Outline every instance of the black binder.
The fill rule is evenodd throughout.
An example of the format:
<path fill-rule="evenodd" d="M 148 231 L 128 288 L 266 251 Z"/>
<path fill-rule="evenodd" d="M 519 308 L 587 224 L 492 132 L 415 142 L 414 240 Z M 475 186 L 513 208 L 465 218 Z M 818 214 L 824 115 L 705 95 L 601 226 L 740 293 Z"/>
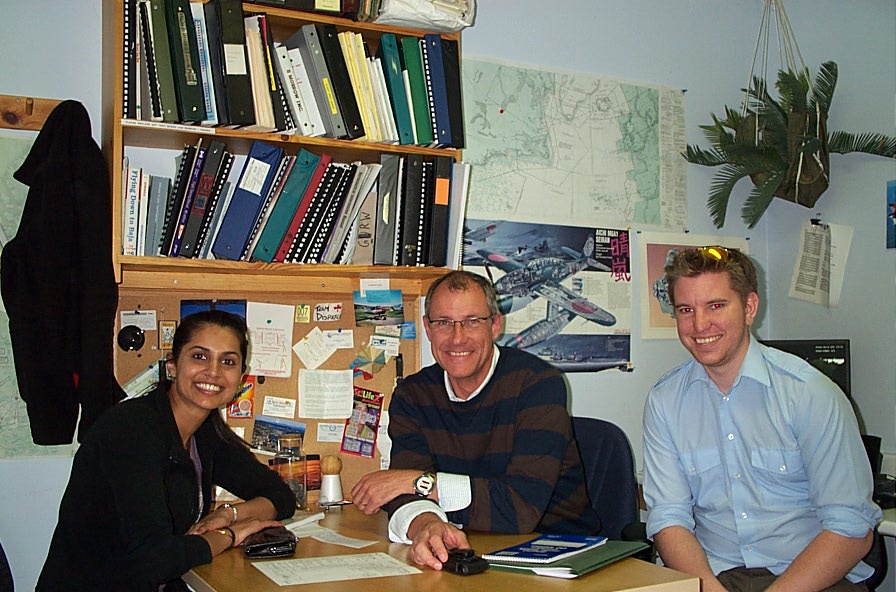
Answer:
<path fill-rule="evenodd" d="M 345 125 L 346 136 L 350 139 L 364 138 L 366 132 L 362 122 L 359 106 L 355 97 L 348 70 L 338 37 L 338 32 L 334 24 L 317 24 L 318 37 L 329 71 L 334 92 L 340 108 Z"/>
<path fill-rule="evenodd" d="M 404 164 L 402 182 L 402 198 L 398 263 L 404 266 L 415 266 L 422 262 L 421 251 L 424 228 L 423 220 L 425 215 L 424 166 L 422 154 L 409 154 L 404 157 Z"/>
<path fill-rule="evenodd" d="M 399 235 L 398 230 L 399 224 L 398 213 L 402 208 L 401 185 L 401 170 L 403 161 L 402 157 L 392 154 L 382 154 L 381 160 L 382 167 L 379 178 L 374 231 L 373 265 L 397 265 Z"/>
<path fill-rule="evenodd" d="M 442 38 L 442 61 L 444 74 L 448 113 L 450 125 L 450 146 L 460 149 L 465 147 L 465 137 L 462 92 L 462 81 L 458 41 L 454 39 L 448 39 Z"/>
<path fill-rule="evenodd" d="M 202 74 L 199 57 L 198 45 L 189 0 L 166 0 L 168 36 L 171 53 L 176 95 L 180 112 L 180 120 L 186 122 L 201 123 L 207 116 L 202 85 Z"/>
<path fill-rule="evenodd" d="M 255 124 L 254 105 L 246 52 L 244 19 L 241 0 L 210 0 L 205 6 L 206 20 L 210 41 L 209 46 L 212 68 L 216 73 L 220 73 L 225 92 L 216 94 L 216 98 L 219 102 L 219 118 L 232 126 L 246 126 Z"/>

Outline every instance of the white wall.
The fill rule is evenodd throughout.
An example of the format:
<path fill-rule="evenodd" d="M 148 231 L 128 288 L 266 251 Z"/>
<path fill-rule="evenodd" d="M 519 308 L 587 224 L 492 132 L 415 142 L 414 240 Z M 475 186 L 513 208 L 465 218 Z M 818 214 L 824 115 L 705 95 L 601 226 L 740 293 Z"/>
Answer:
<path fill-rule="evenodd" d="M 883 209 L 885 181 L 896 177 L 896 163 L 866 156 L 832 156 L 832 185 L 813 212 L 777 199 L 758 226 L 749 232 L 738 218 L 739 202 L 730 204 L 727 227 L 720 232 L 711 225 L 704 202 L 714 170 L 692 166 L 688 168 L 689 230 L 695 233 L 750 237 L 750 250 L 765 274 L 764 313 L 758 331 L 764 337 L 850 337 L 854 353 L 853 392 L 868 431 L 884 437 L 884 449 L 896 453 L 896 367 L 894 363 L 896 312 L 896 251 L 883 250 Z M 738 105 L 748 76 L 763 0 L 564 0 L 553 2 L 526 0 L 480 0 L 476 24 L 463 35 L 463 54 L 496 57 L 523 63 L 588 72 L 686 89 L 688 142 L 704 145 L 698 126 L 709 121 L 709 112 L 720 112 L 724 105 Z M 840 65 L 840 82 L 835 96 L 830 123 L 831 130 L 894 132 L 894 96 L 896 92 L 896 5 L 890 0 L 789 0 L 787 9 L 806 63 L 814 71 L 822 61 L 833 60 Z M 88 107 L 98 139 L 102 90 L 100 0 L 5 0 L 0 29 L 4 59 L 0 61 L 0 93 L 79 99 Z M 43 561 L 70 466 L 70 459 L 0 460 L 0 536 L 11 562 L 18 590 L 32 589 Z M 570 374 L 574 413 L 612 419 L 628 433 L 640 463 L 641 413 L 646 392 L 658 377 L 688 356 L 676 340 L 640 340 L 638 307 L 634 307 L 633 373 L 606 372 L 590 375 Z M 817 210 L 827 221 L 854 226 L 856 230 L 841 307 L 829 310 L 787 298 L 799 226 Z M 888 590 L 895 590 L 892 567 Z M 890 540 L 890 565 L 896 565 Z M 636 278 L 640 261 L 633 261 Z"/>

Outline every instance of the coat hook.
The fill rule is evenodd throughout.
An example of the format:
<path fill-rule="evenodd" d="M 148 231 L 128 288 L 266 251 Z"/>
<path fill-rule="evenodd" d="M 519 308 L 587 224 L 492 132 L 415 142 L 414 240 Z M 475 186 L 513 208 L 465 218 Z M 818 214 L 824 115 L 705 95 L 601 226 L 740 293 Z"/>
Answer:
<path fill-rule="evenodd" d="M 25 113 L 29 116 L 33 114 L 34 100 L 33 98 L 29 97 L 27 99 L 26 97 L 25 109 Z"/>

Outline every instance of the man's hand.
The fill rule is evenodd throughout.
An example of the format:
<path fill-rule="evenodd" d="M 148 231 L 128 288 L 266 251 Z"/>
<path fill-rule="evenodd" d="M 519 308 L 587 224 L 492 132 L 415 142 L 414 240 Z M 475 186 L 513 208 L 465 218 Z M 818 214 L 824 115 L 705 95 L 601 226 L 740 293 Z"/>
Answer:
<path fill-rule="evenodd" d="M 457 548 L 470 548 L 466 535 L 459 529 L 450 523 L 444 522 L 435 514 L 426 512 L 414 519 L 408 530 L 408 537 L 413 540 L 408 554 L 416 564 L 437 570 L 441 570 L 444 563 L 448 558 L 448 549 Z"/>
<path fill-rule="evenodd" d="M 415 470 L 383 470 L 370 473 L 363 476 L 353 488 L 351 492 L 353 504 L 366 514 L 371 515 L 380 510 L 382 506 L 401 494 L 414 494 L 414 481 L 422 472 Z M 427 499 L 438 500 L 435 488 Z"/>

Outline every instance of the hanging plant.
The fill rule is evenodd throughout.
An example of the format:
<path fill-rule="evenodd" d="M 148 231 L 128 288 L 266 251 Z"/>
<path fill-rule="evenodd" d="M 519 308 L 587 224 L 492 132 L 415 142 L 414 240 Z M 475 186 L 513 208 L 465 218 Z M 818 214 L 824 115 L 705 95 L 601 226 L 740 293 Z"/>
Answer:
<path fill-rule="evenodd" d="M 840 131 L 827 133 L 827 120 L 837 80 L 837 65 L 830 60 L 822 65 L 811 89 L 808 69 L 797 72 L 791 69 L 779 71 L 776 86 L 779 96 L 777 100 L 770 95 L 764 78 L 753 76 L 742 110 L 734 110 L 726 106 L 724 120 L 711 113 L 713 124 L 700 126 L 713 148 L 706 150 L 689 144 L 683 156 L 690 163 L 721 168 L 713 179 L 708 199 L 708 208 L 716 228 L 723 227 L 732 190 L 736 183 L 748 176 L 754 185 L 741 211 L 741 218 L 753 229 L 775 196 L 811 208 L 829 186 L 829 153 L 861 152 L 891 158 L 896 157 L 896 138 L 877 133 L 854 134 Z"/>

